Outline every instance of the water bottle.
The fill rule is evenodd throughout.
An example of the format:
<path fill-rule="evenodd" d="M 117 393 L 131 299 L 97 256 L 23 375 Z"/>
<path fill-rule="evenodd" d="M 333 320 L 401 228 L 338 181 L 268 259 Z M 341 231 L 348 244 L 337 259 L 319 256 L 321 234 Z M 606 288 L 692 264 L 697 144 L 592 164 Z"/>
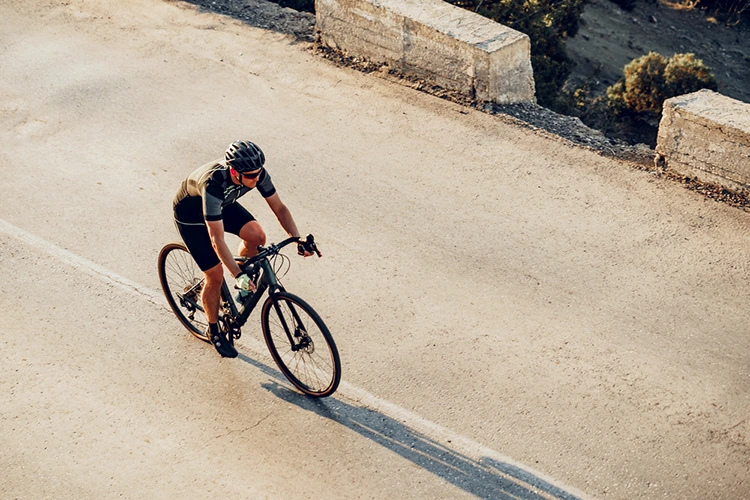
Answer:
<path fill-rule="evenodd" d="M 235 297 L 235 302 L 243 306 L 245 303 L 253 293 L 251 290 L 247 290 L 239 289 Z M 251 265 L 246 271 L 251 278 L 254 284 L 257 280 L 257 270 L 255 265 Z"/>
<path fill-rule="evenodd" d="M 241 290 L 241 288 L 235 296 L 235 302 L 239 304 L 244 305 L 244 304 L 252 294 L 252 292 L 248 290 Z"/>

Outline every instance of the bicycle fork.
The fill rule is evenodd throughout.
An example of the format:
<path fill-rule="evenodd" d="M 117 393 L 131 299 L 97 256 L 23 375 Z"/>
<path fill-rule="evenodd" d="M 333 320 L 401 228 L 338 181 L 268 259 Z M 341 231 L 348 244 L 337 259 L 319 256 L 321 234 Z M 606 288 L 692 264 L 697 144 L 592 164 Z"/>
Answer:
<path fill-rule="evenodd" d="M 299 315 L 291 302 L 287 301 L 290 310 L 295 324 L 293 330 L 289 328 L 289 326 L 279 304 L 275 294 L 271 295 L 274 307 L 290 343 L 291 349 L 294 352 L 304 349 L 310 346 L 311 343 L 305 327 Z"/>
<path fill-rule="evenodd" d="M 306 346 L 296 342 L 294 337 L 302 337 L 301 331 L 307 333 L 298 314 L 290 302 L 289 307 L 295 322 L 295 329 L 291 331 L 276 296 L 277 291 L 284 291 L 284 289 L 278 281 L 275 274 L 272 270 L 268 261 L 263 261 L 263 275 L 267 280 L 266 282 L 269 288 L 269 297 L 278 316 L 282 326 L 287 336 L 292 351 L 295 352 Z"/>

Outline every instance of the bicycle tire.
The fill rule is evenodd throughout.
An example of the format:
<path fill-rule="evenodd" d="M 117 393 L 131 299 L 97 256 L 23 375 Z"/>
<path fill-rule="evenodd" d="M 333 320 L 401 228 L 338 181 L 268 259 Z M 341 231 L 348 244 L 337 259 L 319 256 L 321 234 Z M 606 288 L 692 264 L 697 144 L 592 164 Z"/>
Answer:
<path fill-rule="evenodd" d="M 177 293 L 183 294 L 203 281 L 203 274 L 186 247 L 180 243 L 170 243 L 163 247 L 158 258 L 158 271 L 160 282 L 168 303 L 173 312 L 185 328 L 198 339 L 209 342 L 206 332 L 208 321 L 204 312 L 191 308 L 189 304 L 181 300 Z M 200 289 L 197 293 L 193 292 L 191 299 L 200 304 Z"/>
<path fill-rule="evenodd" d="M 291 383 L 303 393 L 313 397 L 326 397 L 334 393 L 340 383 L 341 369 L 339 354 L 330 332 L 318 314 L 302 299 L 288 292 L 278 292 L 267 298 L 261 312 L 261 323 L 266 344 L 276 364 Z M 297 351 L 292 347 L 286 333 L 285 323 L 287 328 L 293 324 Z M 314 356 L 321 342 L 325 343 L 328 356 L 320 355 Z M 285 320 L 280 319 L 279 310 Z"/>

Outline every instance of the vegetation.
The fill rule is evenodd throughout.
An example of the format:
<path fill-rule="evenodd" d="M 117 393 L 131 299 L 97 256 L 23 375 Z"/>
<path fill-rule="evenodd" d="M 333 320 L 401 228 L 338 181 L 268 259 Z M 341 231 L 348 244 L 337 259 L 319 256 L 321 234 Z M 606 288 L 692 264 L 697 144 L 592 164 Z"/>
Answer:
<path fill-rule="evenodd" d="M 607 98 L 610 109 L 618 116 L 631 115 L 647 118 L 658 118 L 661 113 L 664 99 L 696 91 L 704 88 L 717 90 L 717 83 L 711 69 L 692 53 L 676 54 L 668 59 L 654 51 L 633 60 L 624 67 L 623 76 L 619 81 L 607 89 Z"/>
<path fill-rule="evenodd" d="M 587 125 L 602 132 L 609 137 L 618 138 L 630 143 L 640 142 L 654 146 L 664 99 L 693 92 L 704 88 L 716 90 L 716 81 L 710 68 L 692 54 L 676 54 L 670 58 L 666 58 L 660 54 L 652 52 L 631 61 L 623 69 L 623 76 L 618 82 L 608 88 L 605 96 L 595 95 L 588 84 L 572 90 L 563 91 L 561 100 L 567 107 L 567 114 L 579 117 Z"/>
<path fill-rule="evenodd" d="M 470 10 L 528 35 L 531 42 L 531 59 L 536 85 L 537 99 L 541 105 L 559 109 L 558 96 L 574 64 L 565 53 L 564 41 L 577 33 L 580 19 L 586 0 L 446 0 L 450 3 Z"/>
<path fill-rule="evenodd" d="M 709 16 L 715 18 L 719 18 L 728 25 L 737 25 L 742 21 L 743 17 L 747 18 L 750 13 L 750 0 L 674 0 L 670 3 L 679 8 L 687 10 L 699 9 L 705 12 Z M 620 6 L 623 10 L 632 11 L 636 5 L 636 0 L 610 0 L 614 3 Z M 659 0 L 649 0 L 647 1 L 654 2 Z"/>
<path fill-rule="evenodd" d="M 746 22 L 750 14 L 750 0 L 676 0 L 676 4 L 685 9 L 699 9 L 705 12 L 709 16 L 715 19 L 721 19 L 726 25 L 738 25 L 744 18 Z"/>

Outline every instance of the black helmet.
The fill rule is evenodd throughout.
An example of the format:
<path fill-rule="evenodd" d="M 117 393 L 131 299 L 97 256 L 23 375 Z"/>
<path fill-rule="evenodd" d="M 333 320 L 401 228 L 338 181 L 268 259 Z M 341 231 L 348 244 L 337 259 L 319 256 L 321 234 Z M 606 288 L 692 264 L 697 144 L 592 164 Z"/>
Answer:
<path fill-rule="evenodd" d="M 232 143 L 227 149 L 225 153 L 225 161 L 227 165 L 233 168 L 240 173 L 244 172 L 257 170 L 263 167 L 265 160 L 264 154 L 258 146 L 251 142 L 247 141 L 238 141 Z"/>

